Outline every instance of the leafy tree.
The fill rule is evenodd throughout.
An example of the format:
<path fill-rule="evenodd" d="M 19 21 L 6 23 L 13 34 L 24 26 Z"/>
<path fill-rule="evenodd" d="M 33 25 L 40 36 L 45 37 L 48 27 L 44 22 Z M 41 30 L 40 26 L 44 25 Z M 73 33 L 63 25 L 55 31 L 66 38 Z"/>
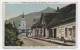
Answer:
<path fill-rule="evenodd" d="M 16 27 L 12 27 L 14 26 L 10 23 L 6 24 L 5 25 L 5 46 L 18 46 L 22 45 L 22 43 L 17 37 L 19 33 L 18 32 Z"/>

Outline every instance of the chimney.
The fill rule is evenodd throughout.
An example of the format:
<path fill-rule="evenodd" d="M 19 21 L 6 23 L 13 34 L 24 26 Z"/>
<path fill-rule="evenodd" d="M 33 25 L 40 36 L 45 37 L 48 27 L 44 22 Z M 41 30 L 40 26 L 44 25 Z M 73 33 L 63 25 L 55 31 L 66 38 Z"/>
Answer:
<path fill-rule="evenodd" d="M 57 7 L 57 11 L 59 11 L 59 7 Z"/>

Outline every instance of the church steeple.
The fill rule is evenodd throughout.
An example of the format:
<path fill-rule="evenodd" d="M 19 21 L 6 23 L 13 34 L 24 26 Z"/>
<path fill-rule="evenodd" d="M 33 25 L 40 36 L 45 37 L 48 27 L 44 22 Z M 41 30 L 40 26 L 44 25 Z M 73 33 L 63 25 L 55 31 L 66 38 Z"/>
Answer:
<path fill-rule="evenodd" d="M 23 10 L 22 18 L 24 18 L 24 12 Z"/>

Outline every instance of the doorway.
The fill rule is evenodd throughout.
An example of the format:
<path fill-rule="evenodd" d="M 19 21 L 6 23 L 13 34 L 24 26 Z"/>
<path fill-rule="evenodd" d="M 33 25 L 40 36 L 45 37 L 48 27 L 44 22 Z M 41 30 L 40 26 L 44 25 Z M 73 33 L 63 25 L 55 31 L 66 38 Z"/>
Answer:
<path fill-rule="evenodd" d="M 54 30 L 54 38 L 56 38 L 56 27 Z"/>
<path fill-rule="evenodd" d="M 49 37 L 52 38 L 53 36 L 53 34 L 52 29 L 49 29 Z"/>
<path fill-rule="evenodd" d="M 69 40 L 72 40 L 72 28 L 68 28 L 69 32 Z"/>
<path fill-rule="evenodd" d="M 22 33 L 25 33 L 25 30 L 22 30 Z"/>

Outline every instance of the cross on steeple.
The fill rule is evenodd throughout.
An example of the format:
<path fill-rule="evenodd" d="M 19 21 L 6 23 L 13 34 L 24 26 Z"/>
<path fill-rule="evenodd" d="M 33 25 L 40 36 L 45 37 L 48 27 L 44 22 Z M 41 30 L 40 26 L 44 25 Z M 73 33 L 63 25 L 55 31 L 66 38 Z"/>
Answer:
<path fill-rule="evenodd" d="M 23 10 L 22 18 L 24 18 L 24 12 Z"/>

